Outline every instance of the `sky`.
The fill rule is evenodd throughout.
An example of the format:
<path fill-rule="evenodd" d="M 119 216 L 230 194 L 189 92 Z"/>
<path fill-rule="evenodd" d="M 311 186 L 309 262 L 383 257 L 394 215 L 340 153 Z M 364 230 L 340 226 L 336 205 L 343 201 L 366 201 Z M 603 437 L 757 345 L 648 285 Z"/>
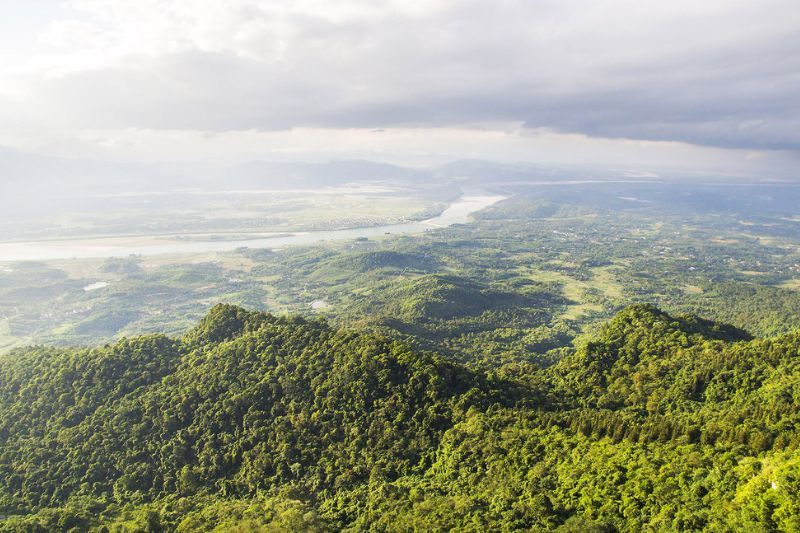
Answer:
<path fill-rule="evenodd" d="M 711 172 L 792 178 L 800 158 L 800 11 L 795 0 L 340 0 L 254 1 L 250 0 L 0 0 L 0 145 L 39 154 L 127 161 L 279 159 L 283 160 L 370 159 L 422 166 L 463 158 L 554 164 L 575 164 L 651 168 L 684 168 Z"/>

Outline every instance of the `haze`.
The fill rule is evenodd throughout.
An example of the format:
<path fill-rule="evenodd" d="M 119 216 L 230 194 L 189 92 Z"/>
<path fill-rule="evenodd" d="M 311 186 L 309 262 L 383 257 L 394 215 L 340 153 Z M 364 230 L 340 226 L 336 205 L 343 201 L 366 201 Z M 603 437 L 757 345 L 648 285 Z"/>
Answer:
<path fill-rule="evenodd" d="M 800 531 L 800 95 L 800 11 L 797 0 L 0 0 L 0 531 L 557 531 Z"/>
<path fill-rule="evenodd" d="M 252 159 L 316 161 L 366 159 L 423 167 L 465 158 L 553 165 L 577 163 L 658 171 L 661 167 L 763 177 L 792 178 L 800 140 L 800 118 L 796 104 L 800 78 L 800 12 L 791 0 L 740 1 L 520 1 L 486 2 L 433 0 L 419 1 L 270 2 L 185 0 L 24 2 L 0 1 L 0 144 L 23 152 L 80 159 L 135 162 L 194 161 L 234 163 Z"/>

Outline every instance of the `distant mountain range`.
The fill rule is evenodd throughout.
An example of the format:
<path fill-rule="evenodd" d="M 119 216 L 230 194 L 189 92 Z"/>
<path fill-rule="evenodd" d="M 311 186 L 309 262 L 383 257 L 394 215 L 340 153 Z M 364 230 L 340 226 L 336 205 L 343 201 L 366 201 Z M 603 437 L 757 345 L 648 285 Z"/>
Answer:
<path fill-rule="evenodd" d="M 430 184 L 431 180 L 447 182 L 455 178 L 483 183 L 498 181 L 553 180 L 578 177 L 609 178 L 625 176 L 623 172 L 581 169 L 577 167 L 568 169 L 547 167 L 529 164 L 508 164 L 482 160 L 464 159 L 425 169 L 418 169 L 386 163 L 363 160 L 337 160 L 323 163 L 255 160 L 229 165 L 218 165 L 186 162 L 158 163 L 123 162 L 65 158 L 22 152 L 0 146 L 0 177 L 9 194 L 34 193 L 48 195 L 75 195 L 85 194 L 84 186 L 99 191 L 146 191 L 182 188 L 220 189 L 241 188 L 295 188 L 299 186 L 332 186 L 350 182 L 377 181 L 420 183 Z"/>

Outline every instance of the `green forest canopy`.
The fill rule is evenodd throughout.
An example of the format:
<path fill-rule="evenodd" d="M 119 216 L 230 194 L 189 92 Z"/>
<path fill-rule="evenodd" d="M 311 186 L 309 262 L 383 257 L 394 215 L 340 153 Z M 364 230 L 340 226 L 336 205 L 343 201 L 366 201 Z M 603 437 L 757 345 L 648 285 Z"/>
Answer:
<path fill-rule="evenodd" d="M 692 316 L 674 317 L 646 305 L 629 306 L 547 369 L 517 361 L 480 371 L 377 334 L 335 328 L 321 320 L 280 317 L 219 304 L 182 339 L 150 334 L 91 349 L 29 348 L 0 357 L 0 515 L 0 531 L 88 530 L 115 531 L 275 530 L 410 529 L 612 531 L 730 529 L 796 531 L 800 526 L 800 433 L 800 333 L 754 340 L 745 331 Z"/>

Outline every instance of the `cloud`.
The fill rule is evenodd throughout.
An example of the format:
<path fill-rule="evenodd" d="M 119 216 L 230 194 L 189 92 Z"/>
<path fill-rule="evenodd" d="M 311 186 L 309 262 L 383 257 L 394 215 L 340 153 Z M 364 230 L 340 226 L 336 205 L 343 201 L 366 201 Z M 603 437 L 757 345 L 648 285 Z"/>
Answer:
<path fill-rule="evenodd" d="M 83 0 L 74 4 L 73 18 L 50 21 L 41 36 L 34 69 L 14 79 L 24 97 L 3 99 L 8 108 L 27 102 L 30 119 L 67 129 L 172 129 L 226 131 L 304 128 L 442 128 L 501 122 L 598 137 L 668 141 L 754 150 L 800 150 L 800 13 L 793 0 L 675 0 L 588 0 L 340 1 L 251 2 L 247 1 Z M 0 116 L 16 112 L 0 105 Z"/>

